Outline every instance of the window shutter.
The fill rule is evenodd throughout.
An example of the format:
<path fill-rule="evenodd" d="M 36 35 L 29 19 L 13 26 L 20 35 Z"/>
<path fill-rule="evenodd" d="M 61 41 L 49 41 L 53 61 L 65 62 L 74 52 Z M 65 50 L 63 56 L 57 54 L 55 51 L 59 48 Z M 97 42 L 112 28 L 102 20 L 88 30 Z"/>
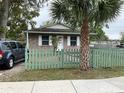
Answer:
<path fill-rule="evenodd" d="M 52 46 L 52 36 L 50 34 L 49 39 L 49 46 Z"/>
<path fill-rule="evenodd" d="M 70 46 L 70 36 L 67 36 L 67 46 Z"/>
<path fill-rule="evenodd" d="M 41 46 L 42 46 L 42 35 L 39 35 L 38 40 L 38 45 Z"/>
<path fill-rule="evenodd" d="M 80 36 L 77 36 L 77 46 L 80 46 Z"/>

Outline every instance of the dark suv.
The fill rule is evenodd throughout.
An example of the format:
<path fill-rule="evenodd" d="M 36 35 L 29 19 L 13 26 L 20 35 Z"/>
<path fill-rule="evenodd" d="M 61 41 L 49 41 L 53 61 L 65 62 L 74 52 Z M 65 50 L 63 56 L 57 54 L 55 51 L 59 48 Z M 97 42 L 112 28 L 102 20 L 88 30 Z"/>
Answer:
<path fill-rule="evenodd" d="M 22 46 L 23 45 L 16 41 L 0 41 L 0 65 L 4 65 L 8 68 L 11 68 L 15 65 L 13 64 L 24 60 L 25 56 L 25 48 Z"/>
<path fill-rule="evenodd" d="M 120 44 L 120 45 L 115 46 L 119 48 L 124 48 L 124 44 Z"/>

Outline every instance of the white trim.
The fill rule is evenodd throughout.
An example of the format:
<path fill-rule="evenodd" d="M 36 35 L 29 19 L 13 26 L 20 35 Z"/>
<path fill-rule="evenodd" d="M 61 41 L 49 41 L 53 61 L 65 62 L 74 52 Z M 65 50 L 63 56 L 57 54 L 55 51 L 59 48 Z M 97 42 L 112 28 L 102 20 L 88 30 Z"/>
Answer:
<path fill-rule="evenodd" d="M 52 37 L 53 36 L 49 35 L 49 46 L 52 46 Z"/>
<path fill-rule="evenodd" d="M 63 31 L 55 32 L 45 32 L 47 31 L 44 32 L 35 30 L 31 30 L 29 31 L 25 31 L 23 32 L 27 33 L 25 32 L 32 33 L 45 34 L 55 34 L 59 35 L 57 34 L 64 35 L 62 34 L 71 35 L 80 35 L 80 32 L 61 32 Z M 89 33 L 89 35 L 97 35 L 97 33 Z"/>
<path fill-rule="evenodd" d="M 39 35 L 38 38 L 38 45 L 41 46 L 42 46 L 42 35 Z"/>
<path fill-rule="evenodd" d="M 80 46 L 80 36 L 77 36 L 77 46 Z"/>
<path fill-rule="evenodd" d="M 67 36 L 67 46 L 70 46 L 70 36 Z"/>
<path fill-rule="evenodd" d="M 62 34 L 73 35 L 80 35 L 80 33 L 76 32 L 75 33 L 71 32 L 45 32 L 33 30 L 34 31 L 29 31 L 29 33 L 33 33 L 44 34 L 57 34 L 64 35 Z"/>
<path fill-rule="evenodd" d="M 27 39 L 26 37 L 26 48 L 29 49 L 29 35 L 27 31 L 26 35 Z"/>

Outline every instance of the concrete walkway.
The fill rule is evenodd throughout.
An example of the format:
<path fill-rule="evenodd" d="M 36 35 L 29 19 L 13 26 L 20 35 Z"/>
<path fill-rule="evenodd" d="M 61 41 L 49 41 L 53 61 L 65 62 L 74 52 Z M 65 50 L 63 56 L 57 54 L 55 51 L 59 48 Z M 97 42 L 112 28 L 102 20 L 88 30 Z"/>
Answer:
<path fill-rule="evenodd" d="M 106 79 L 101 79 L 97 80 L 99 79 L 87 80 L 68 80 L 52 81 L 40 81 L 24 82 L 0 82 L 0 93 L 124 93 L 124 77 L 120 77 L 116 78 Z"/>

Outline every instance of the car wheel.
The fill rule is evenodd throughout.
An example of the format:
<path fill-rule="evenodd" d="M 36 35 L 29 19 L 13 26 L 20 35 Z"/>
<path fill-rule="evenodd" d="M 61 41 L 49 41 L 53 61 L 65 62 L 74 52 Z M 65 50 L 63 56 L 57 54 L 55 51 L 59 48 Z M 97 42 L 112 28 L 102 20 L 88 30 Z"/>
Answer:
<path fill-rule="evenodd" d="M 9 58 L 7 64 L 7 68 L 11 69 L 12 67 L 13 69 L 14 63 L 14 59 L 13 58 Z"/>

